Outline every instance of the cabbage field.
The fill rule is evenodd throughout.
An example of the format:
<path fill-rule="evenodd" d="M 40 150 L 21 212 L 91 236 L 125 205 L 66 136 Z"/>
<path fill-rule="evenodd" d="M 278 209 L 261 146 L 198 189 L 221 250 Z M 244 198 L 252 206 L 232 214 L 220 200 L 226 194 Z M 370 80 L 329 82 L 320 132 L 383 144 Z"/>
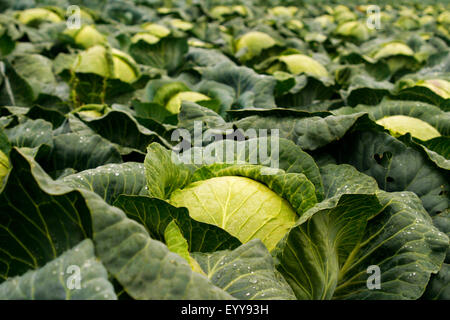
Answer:
<path fill-rule="evenodd" d="M 4 0 L 0 2 L 0 300 L 232 300 L 387 300 L 450 300 L 450 3 L 443 1 L 339 1 L 92 0 Z"/>

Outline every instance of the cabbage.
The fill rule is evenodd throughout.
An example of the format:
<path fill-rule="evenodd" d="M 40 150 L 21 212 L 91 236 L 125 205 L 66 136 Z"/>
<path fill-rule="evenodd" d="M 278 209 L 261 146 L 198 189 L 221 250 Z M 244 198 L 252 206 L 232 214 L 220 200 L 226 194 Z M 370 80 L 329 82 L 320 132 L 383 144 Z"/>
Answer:
<path fill-rule="evenodd" d="M 357 40 L 362 41 L 367 40 L 369 37 L 369 30 L 365 23 L 360 21 L 349 21 L 339 25 L 336 31 L 337 34 L 343 36 L 356 38 Z"/>
<path fill-rule="evenodd" d="M 174 27 L 181 30 L 186 31 L 187 31 L 193 28 L 193 24 L 189 22 L 181 20 L 182 19 L 174 19 L 170 21 L 170 24 Z"/>
<path fill-rule="evenodd" d="M 212 8 L 209 13 L 212 18 L 218 19 L 222 18 L 225 15 L 230 15 L 234 13 L 238 14 L 242 16 L 246 16 L 247 14 L 247 10 L 244 6 L 240 5 L 230 6 L 219 5 Z"/>
<path fill-rule="evenodd" d="M 231 299 L 245 300 L 320 299 L 328 300 L 443 299 L 450 298 L 449 274 L 450 66 L 449 6 L 442 1 L 410 5 L 404 0 L 387 5 L 373 1 L 295 1 L 190 1 L 123 0 L 119 1 L 5 0 L 0 1 L 0 132 L 0 300 L 56 299 L 212 300 Z M 80 266 L 81 290 L 71 290 L 78 273 L 71 267 Z M 370 4 L 379 4 L 380 15 L 375 17 Z M 376 18 L 381 20 L 380 29 L 371 29 Z"/>
<path fill-rule="evenodd" d="M 336 6 L 335 6 L 333 10 L 332 10 L 334 14 L 344 13 L 346 12 L 350 12 L 350 9 L 346 6 L 341 4 Z"/>
<path fill-rule="evenodd" d="M 334 19 L 332 16 L 328 15 L 324 15 L 314 18 L 314 21 L 319 24 L 322 28 L 326 28 L 325 27 L 330 25 L 334 23 Z"/>
<path fill-rule="evenodd" d="M 137 72 L 136 65 L 132 57 L 116 49 L 112 49 L 114 66 L 114 77 L 119 79 L 125 82 L 129 82 L 130 83 L 137 79 Z"/>
<path fill-rule="evenodd" d="M 136 43 L 141 40 L 146 42 L 150 44 L 154 44 L 158 42 L 161 39 L 148 32 L 142 32 L 135 34 L 131 39 L 132 43 Z"/>
<path fill-rule="evenodd" d="M 78 56 L 75 62 L 75 66 L 74 70 L 77 72 L 86 73 L 94 73 L 104 77 L 113 77 L 110 73 L 108 61 L 106 58 L 106 51 L 105 47 L 101 46 L 94 46 L 85 51 L 81 52 Z"/>
<path fill-rule="evenodd" d="M 65 31 L 65 34 L 71 36 L 76 44 L 82 47 L 87 48 L 105 43 L 106 39 L 101 33 L 97 31 L 95 27 L 90 25 L 86 25 L 81 27 L 80 29 L 69 29 Z"/>
<path fill-rule="evenodd" d="M 236 44 L 236 52 L 240 52 L 242 50 L 246 50 L 244 54 L 240 58 L 245 61 L 245 60 L 249 60 L 259 55 L 263 50 L 271 47 L 275 45 L 276 41 L 272 37 L 265 33 L 257 31 L 253 31 L 246 34 L 239 38 Z"/>
<path fill-rule="evenodd" d="M 285 63 L 290 73 L 295 74 L 305 73 L 313 76 L 320 77 L 328 77 L 328 72 L 320 63 L 313 59 L 305 55 L 301 54 L 294 54 L 290 55 L 287 55 L 279 57 L 279 60 Z"/>
<path fill-rule="evenodd" d="M 192 269 L 192 270 L 202 274 L 204 273 L 196 260 L 191 257 L 188 250 L 188 244 L 182 233 L 180 229 L 173 219 L 167 226 L 164 232 L 164 238 L 167 246 L 170 251 L 176 253 L 182 257 L 188 262 Z"/>
<path fill-rule="evenodd" d="M 171 97 L 171 99 L 167 102 L 166 107 L 166 109 L 175 114 L 180 112 L 181 105 L 182 101 L 198 102 L 199 101 L 209 100 L 211 99 L 207 96 L 197 92 L 189 91 L 183 91 L 178 93 Z"/>
<path fill-rule="evenodd" d="M 228 15 L 232 13 L 233 11 L 231 7 L 220 5 L 221 6 L 216 6 L 210 10 L 209 14 L 214 18 L 217 19 L 221 18 L 224 15 Z"/>
<path fill-rule="evenodd" d="M 303 28 L 304 26 L 304 25 L 301 21 L 297 20 L 289 20 L 287 23 L 288 28 L 292 29 L 293 30 L 298 30 Z"/>
<path fill-rule="evenodd" d="M 293 16 L 298 10 L 298 8 L 297 7 L 289 6 L 291 7 L 277 6 L 276 7 L 269 9 L 269 13 L 275 16 Z"/>
<path fill-rule="evenodd" d="M 42 22 L 50 22 L 57 23 L 63 21 L 59 15 L 50 10 L 42 8 L 31 8 L 33 9 L 28 9 L 20 12 L 18 15 L 18 19 L 21 23 L 26 24 L 32 24 Z"/>
<path fill-rule="evenodd" d="M 105 105 L 99 104 L 88 104 L 80 107 L 72 111 L 73 113 L 77 113 L 83 116 L 83 117 L 92 118 L 97 118 L 101 117 L 106 113 L 109 108 Z"/>
<path fill-rule="evenodd" d="M 248 13 L 247 8 L 245 6 L 241 5 L 236 5 L 232 6 L 233 11 L 237 13 L 242 16 L 246 16 Z"/>
<path fill-rule="evenodd" d="M 397 55 L 412 56 L 414 55 L 414 51 L 408 46 L 400 42 L 389 42 L 391 43 L 384 44 L 382 48 L 375 53 L 373 57 L 378 60 L 384 58 Z"/>
<path fill-rule="evenodd" d="M 173 192 L 170 198 L 170 202 L 177 207 L 185 207 L 189 209 L 189 216 L 198 221 L 218 226 L 245 243 L 253 239 L 259 239 L 265 244 L 269 251 L 273 250 L 280 241 L 295 223 L 297 216 L 290 204 L 266 186 L 249 178 L 235 176 L 214 177 L 206 180 L 195 182 L 183 189 Z"/>
<path fill-rule="evenodd" d="M 137 75 L 138 73 L 136 64 L 132 57 L 118 50 L 113 48 L 109 54 L 106 47 L 96 45 L 80 53 L 77 58 L 74 65 L 74 71 L 84 73 L 93 73 L 106 78 L 114 78 L 119 79 L 122 81 L 131 83 L 137 79 Z M 107 58 L 110 53 L 112 58 Z"/>
<path fill-rule="evenodd" d="M 394 25 L 402 29 L 407 30 L 411 30 L 416 29 L 420 27 L 419 18 L 416 16 L 402 16 L 396 21 Z"/>
<path fill-rule="evenodd" d="M 450 25 L 450 11 L 444 11 L 438 16 L 437 21 L 438 22 L 441 24 L 445 24 Z"/>
<path fill-rule="evenodd" d="M 419 20 L 421 25 L 423 26 L 434 23 L 435 19 L 433 16 L 425 15 L 427 16 L 421 16 Z"/>
<path fill-rule="evenodd" d="M 143 25 L 143 29 L 144 29 L 151 34 L 156 37 L 161 38 L 168 36 L 170 34 L 170 30 L 164 26 L 158 24 L 152 23 L 148 23 Z"/>
<path fill-rule="evenodd" d="M 376 122 L 387 129 L 395 136 L 405 135 L 403 134 L 410 133 L 414 137 L 424 141 L 437 137 L 441 136 L 439 132 L 433 127 L 425 121 L 412 117 L 401 115 L 397 115 L 393 116 L 389 116 L 381 119 Z"/>
<path fill-rule="evenodd" d="M 8 173 L 10 167 L 9 162 L 9 160 L 6 154 L 0 150 L 0 186 L 1 188 L 4 179 Z"/>
<path fill-rule="evenodd" d="M 445 80 L 437 79 L 430 79 L 426 80 L 420 81 L 415 85 L 427 87 L 438 95 L 445 99 L 450 99 L 450 82 Z"/>
<path fill-rule="evenodd" d="M 142 26 L 145 31 L 146 32 L 139 32 L 134 35 L 131 39 L 132 43 L 136 43 L 141 40 L 146 42 L 150 44 L 154 44 L 158 42 L 160 38 L 164 38 L 170 34 L 170 30 L 164 26 L 158 24 L 152 23 L 147 23 Z"/>
<path fill-rule="evenodd" d="M 188 45 L 190 46 L 202 48 L 212 48 L 213 46 L 212 44 L 205 42 L 195 38 L 190 38 L 188 41 Z"/>
<path fill-rule="evenodd" d="M 345 22 L 357 20 L 357 15 L 354 13 L 350 11 L 341 11 L 334 15 L 335 20 L 339 23 L 343 23 Z"/>

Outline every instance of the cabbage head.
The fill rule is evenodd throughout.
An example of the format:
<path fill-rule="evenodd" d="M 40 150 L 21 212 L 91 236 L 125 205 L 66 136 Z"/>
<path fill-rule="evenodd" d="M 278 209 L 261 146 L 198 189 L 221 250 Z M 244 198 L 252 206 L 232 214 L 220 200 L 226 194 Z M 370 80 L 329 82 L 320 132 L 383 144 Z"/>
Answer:
<path fill-rule="evenodd" d="M 426 122 L 422 120 L 412 117 L 401 115 L 396 115 L 394 116 L 389 116 L 381 119 L 377 121 L 377 124 L 381 125 L 387 129 L 395 136 L 405 135 L 403 134 L 410 133 L 414 137 L 424 141 L 435 138 L 441 136 L 439 132 L 432 126 Z"/>

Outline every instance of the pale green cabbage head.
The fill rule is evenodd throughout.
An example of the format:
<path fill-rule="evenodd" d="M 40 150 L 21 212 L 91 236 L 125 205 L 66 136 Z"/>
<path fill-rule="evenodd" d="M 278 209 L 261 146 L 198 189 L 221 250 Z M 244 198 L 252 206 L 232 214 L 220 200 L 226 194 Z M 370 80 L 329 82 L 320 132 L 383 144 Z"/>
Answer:
<path fill-rule="evenodd" d="M 0 187 L 2 184 L 4 179 L 8 173 L 10 167 L 9 160 L 6 154 L 0 150 Z"/>
<path fill-rule="evenodd" d="M 444 27 L 446 26 L 441 25 L 439 26 L 438 26 L 437 30 L 441 33 L 450 38 L 450 33 L 448 29 L 449 28 Z"/>
<path fill-rule="evenodd" d="M 424 14 L 429 15 L 433 15 L 436 11 L 436 9 L 432 6 L 427 6 L 423 11 Z"/>
<path fill-rule="evenodd" d="M 156 37 L 161 38 L 168 36 L 170 34 L 170 30 L 164 26 L 158 24 L 152 23 L 148 23 L 143 25 L 143 29 L 150 33 L 151 34 Z"/>
<path fill-rule="evenodd" d="M 450 99 L 450 82 L 445 80 L 437 79 L 429 79 L 421 81 L 420 81 L 415 85 L 427 87 L 428 88 L 438 95 L 445 99 Z"/>
<path fill-rule="evenodd" d="M 436 129 L 426 122 L 416 118 L 402 115 L 397 115 L 393 116 L 389 116 L 381 119 L 376 122 L 387 129 L 395 136 L 400 136 L 409 133 L 416 138 L 424 141 L 441 136 L 439 132 Z"/>
<path fill-rule="evenodd" d="M 441 24 L 445 24 L 450 25 L 450 11 L 444 11 L 438 16 L 437 21 Z"/>
<path fill-rule="evenodd" d="M 232 6 L 233 11 L 241 15 L 242 16 L 246 16 L 248 13 L 248 11 L 246 7 L 242 5 L 236 5 Z"/>
<path fill-rule="evenodd" d="M 360 21 L 349 21 L 339 25 L 336 30 L 336 33 L 339 35 L 348 37 L 352 37 L 360 41 L 364 41 L 368 39 L 370 35 L 369 30 L 365 23 Z"/>
<path fill-rule="evenodd" d="M 24 24 L 30 24 L 38 22 L 50 22 L 57 23 L 63 21 L 61 17 L 59 15 L 52 11 L 44 8 L 32 8 L 20 12 L 17 17 L 20 22 Z"/>
<path fill-rule="evenodd" d="M 196 102 L 201 101 L 209 100 L 211 99 L 207 96 L 203 94 L 197 92 L 189 91 L 183 91 L 178 93 L 171 97 L 171 99 L 167 102 L 166 107 L 167 110 L 174 114 L 180 113 L 179 112 L 181 107 L 182 101 Z"/>
<path fill-rule="evenodd" d="M 215 47 L 211 44 L 200 40 L 195 38 L 190 38 L 188 41 L 188 45 L 193 47 L 208 48 L 212 48 Z"/>
<path fill-rule="evenodd" d="M 335 6 L 332 13 L 337 14 L 345 12 L 349 12 L 350 10 L 347 6 L 340 4 L 336 6 Z"/>
<path fill-rule="evenodd" d="M 419 18 L 420 25 L 421 24 L 423 26 L 434 23 L 435 19 L 434 17 L 429 15 L 426 15 Z"/>
<path fill-rule="evenodd" d="M 303 28 L 304 26 L 304 25 L 300 20 L 296 20 L 292 19 L 287 22 L 288 29 L 289 28 L 293 30 L 299 30 Z"/>
<path fill-rule="evenodd" d="M 223 176 L 196 182 L 181 190 L 173 192 L 169 200 L 175 206 L 188 208 L 190 216 L 198 221 L 218 226 L 245 243 L 253 239 L 259 239 L 265 244 L 269 251 L 273 250 L 277 244 L 294 225 L 297 218 L 295 211 L 288 202 L 263 184 L 248 178 L 237 176 Z"/>
<path fill-rule="evenodd" d="M 344 22 L 357 20 L 357 15 L 354 13 L 350 11 L 341 11 L 334 15 L 336 21 L 339 23 L 344 23 Z"/>
<path fill-rule="evenodd" d="M 293 74 L 298 74 L 305 73 L 313 76 L 320 77 L 328 77 L 328 73 L 324 66 L 315 60 L 305 55 L 301 54 L 293 54 L 291 55 L 280 56 L 279 60 L 285 63 L 287 67 L 289 72 Z"/>
<path fill-rule="evenodd" d="M 112 50 L 114 66 L 114 77 L 129 83 L 134 82 L 137 78 L 137 70 L 136 63 L 132 57 L 127 54 L 123 52 L 113 48 Z"/>
<path fill-rule="evenodd" d="M 293 16 L 298 10 L 298 8 L 293 6 L 286 7 L 284 6 L 276 6 L 276 7 L 269 9 L 269 13 L 275 16 Z"/>
<path fill-rule="evenodd" d="M 419 19 L 417 16 L 413 15 L 404 15 L 406 16 L 402 16 L 395 22 L 395 26 L 396 26 L 404 30 L 411 30 L 416 29 L 420 27 Z"/>
<path fill-rule="evenodd" d="M 213 18 L 218 19 L 222 17 L 224 15 L 228 15 L 232 13 L 233 11 L 231 7 L 222 5 L 220 5 L 212 8 L 209 13 Z"/>
<path fill-rule="evenodd" d="M 381 49 L 377 50 L 373 55 L 374 59 L 380 59 L 398 55 L 410 56 L 414 56 L 414 51 L 408 46 L 405 44 L 401 42 L 396 41 L 394 42 L 390 42 L 383 45 Z"/>
<path fill-rule="evenodd" d="M 99 111 L 95 110 L 83 110 L 85 111 L 80 111 L 79 114 L 85 117 L 90 118 L 98 118 L 102 116 L 103 116 Z"/>
<path fill-rule="evenodd" d="M 185 31 L 187 31 L 193 28 L 193 24 L 189 22 L 181 20 L 182 19 L 172 19 L 170 22 L 171 25 L 176 28 Z"/>
<path fill-rule="evenodd" d="M 324 15 L 314 18 L 314 21 L 319 24 L 322 28 L 326 28 L 325 27 L 330 25 L 334 23 L 334 18 L 330 15 Z"/>
<path fill-rule="evenodd" d="M 160 38 L 164 38 L 170 34 L 170 30 L 164 26 L 158 24 L 152 23 L 147 23 L 142 26 L 145 31 L 136 33 L 131 39 L 132 43 L 136 43 L 141 40 L 146 42 L 150 44 L 154 44 L 158 42 Z"/>
<path fill-rule="evenodd" d="M 89 48 L 93 46 L 98 45 L 105 44 L 106 40 L 105 36 L 100 33 L 94 26 L 89 25 L 85 25 L 78 29 L 67 29 L 64 33 L 69 36 L 73 38 L 75 43 L 80 46 L 85 48 Z"/>
<path fill-rule="evenodd" d="M 106 113 L 108 109 L 107 105 L 97 104 L 86 104 L 72 111 L 73 113 L 77 113 L 82 116 L 88 118 L 97 118 L 101 117 Z"/>
<path fill-rule="evenodd" d="M 234 13 L 238 14 L 242 16 L 246 16 L 248 12 L 247 11 L 246 7 L 241 5 L 227 6 L 223 5 L 219 5 L 212 8 L 209 13 L 213 18 L 218 19 L 222 18 L 225 15 L 230 15 Z"/>
<path fill-rule="evenodd" d="M 149 32 L 140 32 L 136 34 L 131 38 L 132 43 L 136 43 L 139 41 L 144 41 L 150 44 L 154 44 L 158 42 L 160 39 L 160 38 L 154 35 Z"/>
<path fill-rule="evenodd" d="M 245 49 L 247 50 L 245 54 L 241 56 L 242 61 L 249 60 L 259 55 L 263 50 L 271 47 L 275 45 L 276 41 L 272 37 L 265 33 L 257 31 L 253 31 L 246 34 L 239 38 L 236 44 L 236 52 Z"/>
<path fill-rule="evenodd" d="M 130 83 L 136 81 L 138 74 L 137 66 L 133 58 L 127 54 L 116 49 L 111 49 L 111 57 L 109 57 L 107 49 L 103 46 L 96 45 L 80 53 L 75 61 L 74 70 L 75 72 L 88 73 L 94 73 L 106 78 L 120 79 L 121 81 Z"/>

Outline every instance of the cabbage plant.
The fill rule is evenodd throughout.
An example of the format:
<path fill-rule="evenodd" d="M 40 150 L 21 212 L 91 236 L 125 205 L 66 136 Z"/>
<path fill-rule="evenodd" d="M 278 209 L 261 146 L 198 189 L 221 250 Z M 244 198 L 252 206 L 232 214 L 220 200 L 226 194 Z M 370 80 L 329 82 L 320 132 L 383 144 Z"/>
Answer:
<path fill-rule="evenodd" d="M 442 1 L 376 3 L 348 1 L 237 1 L 128 0 L 76 1 L 0 0 L 0 300 L 450 300 L 450 36 L 449 5 Z"/>
<path fill-rule="evenodd" d="M 86 73 L 94 73 L 106 78 L 116 78 L 128 83 L 135 81 L 138 76 L 138 68 L 133 58 L 127 54 L 120 51 L 114 48 L 110 49 L 100 45 L 96 45 L 80 53 L 75 60 L 72 67 L 75 72 Z"/>
<path fill-rule="evenodd" d="M 17 13 L 17 18 L 21 23 L 29 25 L 38 25 L 43 22 L 57 23 L 62 21 L 62 18 L 58 14 L 51 10 L 43 8 L 31 8 Z"/>

